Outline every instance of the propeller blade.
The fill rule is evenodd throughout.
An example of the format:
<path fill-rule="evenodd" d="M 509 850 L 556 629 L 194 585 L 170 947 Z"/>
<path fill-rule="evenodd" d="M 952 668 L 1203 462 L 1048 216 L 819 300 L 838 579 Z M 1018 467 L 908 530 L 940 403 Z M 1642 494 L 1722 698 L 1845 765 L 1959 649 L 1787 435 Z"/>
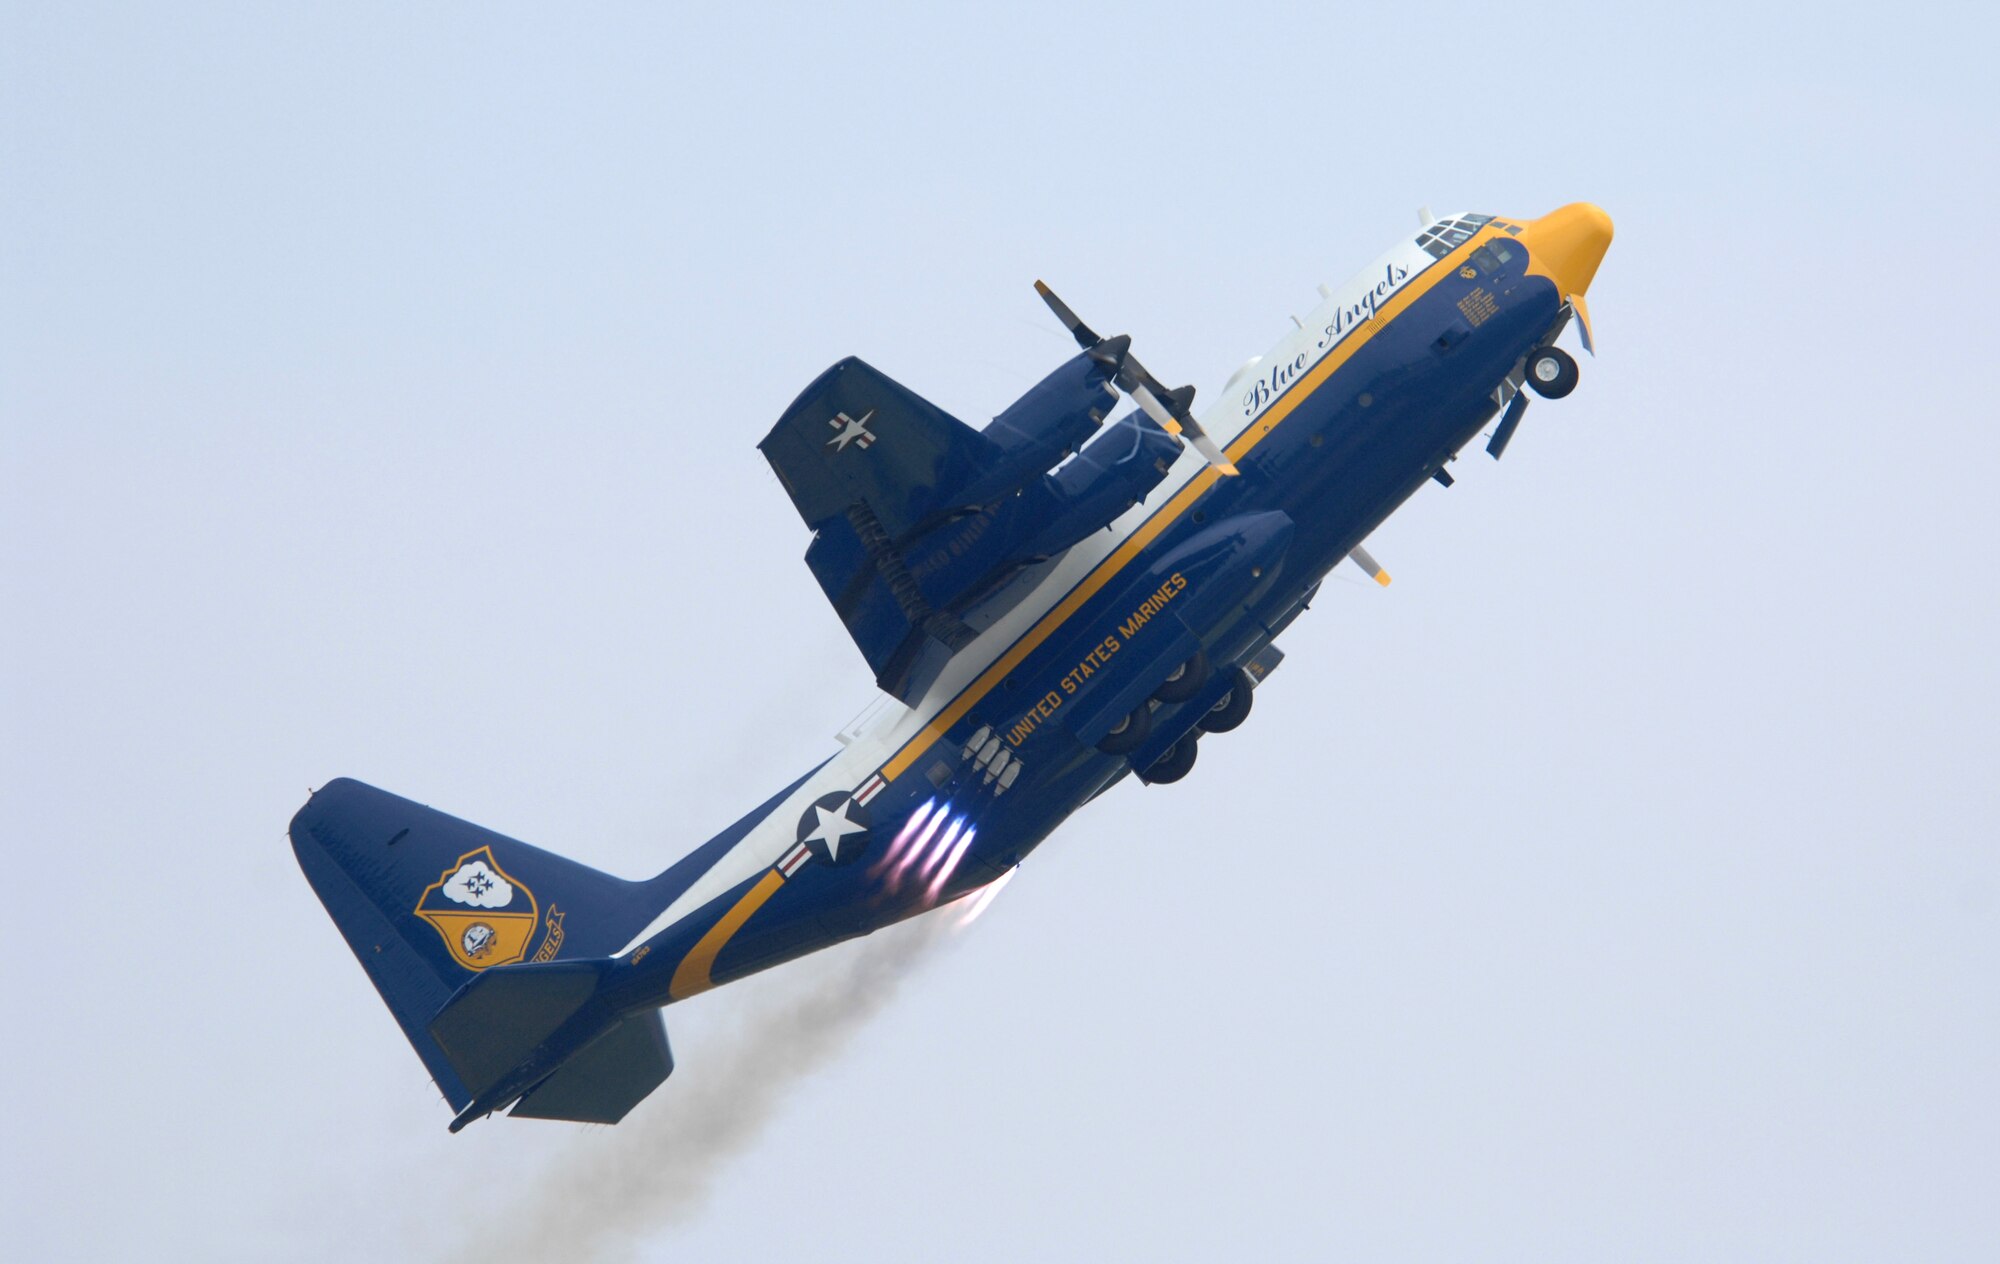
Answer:
<path fill-rule="evenodd" d="M 1233 477 L 1239 475 L 1240 471 L 1206 433 L 1195 429 L 1190 432 L 1189 439 L 1193 446 L 1207 461 L 1224 475 Z"/>
<path fill-rule="evenodd" d="M 1150 418 L 1171 434 L 1182 435 L 1209 463 L 1225 476 L 1236 476 L 1241 473 L 1193 417 L 1190 406 L 1195 395 L 1195 388 L 1190 385 L 1167 392 L 1137 362 L 1128 360 L 1128 367 L 1144 375 L 1143 380 L 1133 382 L 1130 392 Z"/>
<path fill-rule="evenodd" d="M 1056 316 L 1070 331 L 1082 348 L 1088 351 L 1094 349 L 1103 341 L 1040 279 L 1034 282 L 1035 289 Z"/>
<path fill-rule="evenodd" d="M 1594 342 L 1589 313 L 1582 294 L 1573 294 L 1566 297 L 1577 318 L 1582 345 L 1586 351 L 1594 357 Z"/>
<path fill-rule="evenodd" d="M 1137 402 L 1146 415 L 1171 435 L 1184 436 L 1208 462 L 1226 476 L 1235 476 L 1241 472 L 1203 431 L 1190 412 L 1196 389 L 1191 385 L 1168 391 L 1130 352 L 1130 337 L 1123 334 L 1109 340 L 1098 337 L 1044 282 L 1036 280 L 1035 289 L 1059 320 L 1069 329 L 1085 352 L 1100 363 L 1116 366 L 1116 383 Z"/>
<path fill-rule="evenodd" d="M 1188 411 L 1188 400 L 1194 399 L 1194 388 L 1187 386 L 1167 392 L 1165 401 L 1143 382 L 1133 382 L 1132 397 L 1161 428 L 1170 434 L 1181 434 L 1209 464 L 1230 478 L 1242 473 L 1230 459 Z M 1179 405 L 1177 417 L 1168 406 L 1168 402 Z"/>
<path fill-rule="evenodd" d="M 1171 434 L 1176 435 L 1182 434 L 1182 426 L 1169 410 L 1164 406 L 1151 388 L 1143 381 L 1132 383 L 1128 392 L 1150 419 Z"/>
<path fill-rule="evenodd" d="M 1357 545 L 1350 552 L 1349 557 L 1380 585 L 1386 587 L 1391 584 L 1391 577 L 1362 545 Z"/>
<path fill-rule="evenodd" d="M 1236 476 L 1241 472 L 1208 436 L 1192 414 L 1191 405 L 1195 395 L 1195 387 L 1188 385 L 1163 395 L 1160 400 L 1174 416 L 1192 444 L 1208 462 L 1226 476 Z"/>
<path fill-rule="evenodd" d="M 1513 436 L 1528 405 L 1527 392 L 1518 388 L 1488 443 L 1486 450 L 1495 460 L 1499 459 Z"/>

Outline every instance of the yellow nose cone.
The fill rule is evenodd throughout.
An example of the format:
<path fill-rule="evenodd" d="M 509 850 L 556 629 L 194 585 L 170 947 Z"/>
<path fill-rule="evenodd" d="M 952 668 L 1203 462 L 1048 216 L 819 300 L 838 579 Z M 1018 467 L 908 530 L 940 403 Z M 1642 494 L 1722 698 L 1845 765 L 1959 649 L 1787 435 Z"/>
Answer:
<path fill-rule="evenodd" d="M 1529 275 L 1548 275 L 1564 297 L 1585 294 L 1611 241 L 1614 229 L 1609 215 L 1595 204 L 1579 202 L 1566 205 L 1536 220 L 1526 222 L 1518 239 L 1530 252 Z"/>

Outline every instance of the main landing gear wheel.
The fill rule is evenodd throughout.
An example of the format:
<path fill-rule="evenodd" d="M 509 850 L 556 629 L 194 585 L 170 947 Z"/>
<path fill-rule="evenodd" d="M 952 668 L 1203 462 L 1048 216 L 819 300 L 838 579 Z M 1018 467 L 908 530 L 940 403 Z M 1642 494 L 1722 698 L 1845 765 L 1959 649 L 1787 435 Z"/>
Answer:
<path fill-rule="evenodd" d="M 1559 348 L 1548 345 L 1529 355 L 1526 365 L 1526 382 L 1537 394 L 1550 399 L 1562 398 L 1574 390 L 1580 378 L 1580 371 L 1574 359 Z"/>
<path fill-rule="evenodd" d="M 1217 733 L 1228 732 L 1240 726 L 1250 713 L 1254 697 L 1252 679 L 1246 669 L 1238 666 L 1231 668 L 1232 684 L 1229 692 L 1222 696 L 1196 724 L 1204 732 Z"/>
<path fill-rule="evenodd" d="M 1125 754 L 1137 749 L 1145 740 L 1150 733 L 1152 725 L 1151 711 L 1149 705 L 1143 703 L 1131 713 L 1122 719 L 1098 742 L 1097 747 L 1102 753 L 1116 755 Z"/>
<path fill-rule="evenodd" d="M 1145 770 L 1144 779 L 1149 784 L 1169 784 L 1180 780 L 1189 774 L 1196 761 L 1199 743 L 1196 735 L 1191 733 L 1184 736 L 1153 764 Z"/>
<path fill-rule="evenodd" d="M 1209 662 L 1204 652 L 1197 650 L 1193 655 L 1175 668 L 1172 674 L 1155 689 L 1154 696 L 1162 702 L 1171 704 L 1185 701 L 1193 697 L 1206 683 L 1211 673 Z"/>

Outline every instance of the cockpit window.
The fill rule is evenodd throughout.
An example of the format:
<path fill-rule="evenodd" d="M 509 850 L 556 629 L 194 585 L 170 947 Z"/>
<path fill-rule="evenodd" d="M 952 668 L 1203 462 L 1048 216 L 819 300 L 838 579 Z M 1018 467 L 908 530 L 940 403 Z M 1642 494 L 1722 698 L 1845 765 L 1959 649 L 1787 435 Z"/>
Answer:
<path fill-rule="evenodd" d="M 1500 266 L 1515 257 L 1512 249 L 1504 243 L 1504 239 L 1494 238 L 1474 251 L 1471 256 L 1471 261 L 1481 272 L 1490 274 L 1498 270 Z"/>
<path fill-rule="evenodd" d="M 1417 240 L 1417 244 L 1435 258 L 1442 259 L 1453 249 L 1467 241 L 1483 226 L 1494 218 L 1487 215 L 1465 215 L 1433 223 Z"/>

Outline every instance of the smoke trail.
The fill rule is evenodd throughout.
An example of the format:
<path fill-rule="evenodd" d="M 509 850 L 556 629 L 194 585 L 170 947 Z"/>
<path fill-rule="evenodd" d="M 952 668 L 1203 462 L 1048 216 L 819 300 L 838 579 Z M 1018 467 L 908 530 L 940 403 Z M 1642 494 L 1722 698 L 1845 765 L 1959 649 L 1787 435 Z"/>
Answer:
<path fill-rule="evenodd" d="M 460 1243 L 448 1258 L 468 1261 L 501 1258 L 592 1260 L 627 1256 L 648 1231 L 692 1217 L 703 1209 L 720 1166 L 752 1145 L 791 1087 L 830 1060 L 895 994 L 929 950 L 952 931 L 952 918 L 922 917 L 785 969 L 793 974 L 788 990 L 757 1005 L 734 1031 L 692 1059 L 616 1130 L 595 1130 L 550 1167 L 526 1197 L 512 1203 L 490 1236 Z"/>

